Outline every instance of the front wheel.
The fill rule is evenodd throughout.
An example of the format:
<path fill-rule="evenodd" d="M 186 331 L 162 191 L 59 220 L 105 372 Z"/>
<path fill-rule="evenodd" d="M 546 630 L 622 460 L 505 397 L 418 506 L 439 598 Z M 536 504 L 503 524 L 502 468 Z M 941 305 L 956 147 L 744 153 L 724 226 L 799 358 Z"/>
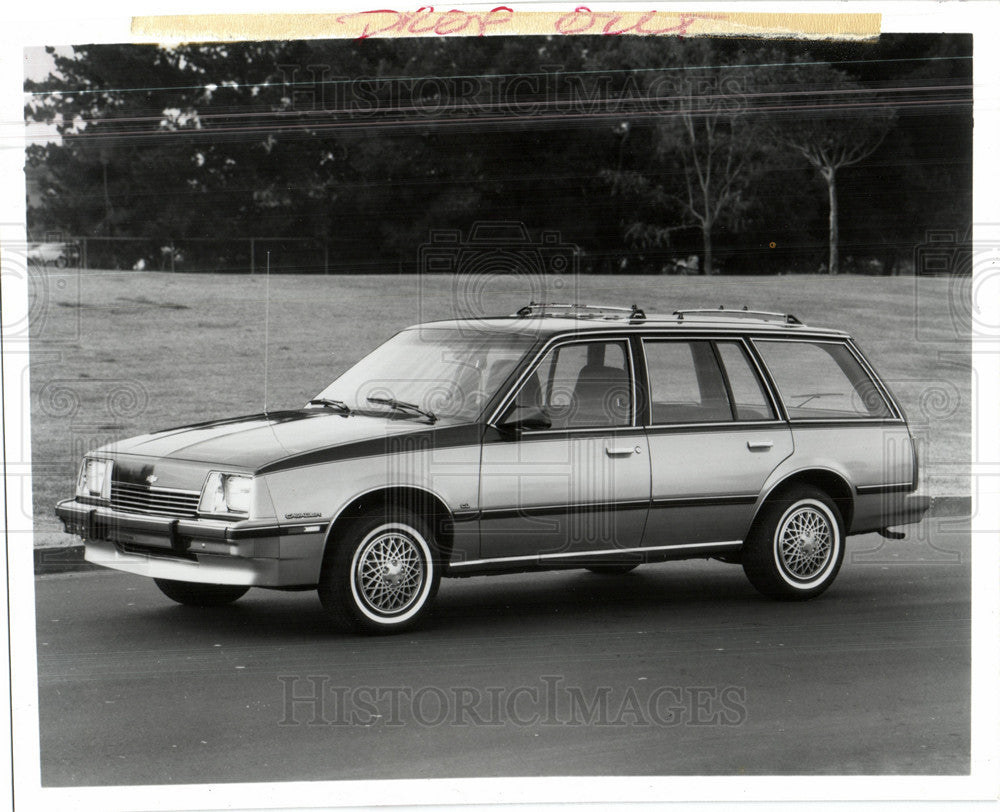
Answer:
<path fill-rule="evenodd" d="M 430 528 L 420 516 L 401 508 L 385 511 L 381 510 L 352 521 L 341 537 L 329 539 L 320 578 L 319 597 L 327 612 L 340 627 L 372 634 L 394 633 L 409 630 L 420 622 L 432 602 L 440 583 L 437 548 Z"/>
<path fill-rule="evenodd" d="M 817 596 L 827 589 L 835 578 L 842 564 L 845 549 L 843 523 L 837 506 L 822 490 L 808 486 L 797 486 L 772 499 L 763 509 L 744 545 L 742 562 L 745 573 L 753 586 L 764 595 L 774 598 L 790 600 L 803 600 Z"/>
<path fill-rule="evenodd" d="M 240 598 L 250 589 L 246 586 L 206 584 L 155 578 L 154 582 L 164 595 L 178 603 L 193 606 L 222 606 L 233 602 Z"/>

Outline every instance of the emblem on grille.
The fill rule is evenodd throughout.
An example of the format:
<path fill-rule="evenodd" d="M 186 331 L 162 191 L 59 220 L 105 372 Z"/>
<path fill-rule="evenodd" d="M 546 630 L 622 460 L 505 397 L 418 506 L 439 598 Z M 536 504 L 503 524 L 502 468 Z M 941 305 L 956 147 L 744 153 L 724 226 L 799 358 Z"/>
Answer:
<path fill-rule="evenodd" d="M 158 477 L 154 474 L 150 474 L 150 475 L 146 477 L 146 481 L 151 485 L 158 481 Z"/>

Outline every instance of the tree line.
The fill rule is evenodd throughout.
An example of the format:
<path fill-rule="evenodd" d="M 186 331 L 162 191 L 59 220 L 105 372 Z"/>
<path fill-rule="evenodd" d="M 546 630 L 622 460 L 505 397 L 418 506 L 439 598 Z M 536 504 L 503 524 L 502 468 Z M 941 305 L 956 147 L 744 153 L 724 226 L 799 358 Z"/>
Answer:
<path fill-rule="evenodd" d="M 890 273 L 906 265 L 929 231 L 965 237 L 971 221 L 971 36 L 885 35 L 873 44 L 643 37 L 504 37 L 402 40 L 256 42 L 176 46 L 91 45 L 51 51 L 55 68 L 45 80 L 26 82 L 26 120 L 53 125 L 59 139 L 27 148 L 29 233 L 55 232 L 90 238 L 140 237 L 151 245 L 176 239 L 315 238 L 335 254 L 337 268 L 372 270 L 418 269 L 419 246 L 442 229 L 467 235 L 474 221 L 518 221 L 580 247 L 584 271 L 633 272 L 679 269 L 704 273 L 862 270 Z"/>

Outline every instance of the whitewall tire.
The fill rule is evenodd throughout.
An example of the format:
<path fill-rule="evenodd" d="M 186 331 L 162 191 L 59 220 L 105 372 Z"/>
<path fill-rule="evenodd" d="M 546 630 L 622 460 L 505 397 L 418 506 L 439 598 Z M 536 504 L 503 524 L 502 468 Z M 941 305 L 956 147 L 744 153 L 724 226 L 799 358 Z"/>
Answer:
<path fill-rule="evenodd" d="M 774 497 L 763 507 L 745 543 L 742 558 L 745 573 L 755 588 L 769 597 L 796 600 L 812 598 L 826 590 L 838 574 L 845 552 L 843 520 L 835 503 L 822 490 L 803 485 L 793 487 Z"/>
<path fill-rule="evenodd" d="M 350 522 L 339 537 L 331 537 L 328 541 L 319 586 L 319 596 L 324 607 L 338 625 L 352 630 L 375 634 L 399 632 L 410 629 L 422 620 L 435 596 L 440 582 L 440 568 L 438 551 L 429 526 L 423 518 L 405 510 L 378 511 Z"/>

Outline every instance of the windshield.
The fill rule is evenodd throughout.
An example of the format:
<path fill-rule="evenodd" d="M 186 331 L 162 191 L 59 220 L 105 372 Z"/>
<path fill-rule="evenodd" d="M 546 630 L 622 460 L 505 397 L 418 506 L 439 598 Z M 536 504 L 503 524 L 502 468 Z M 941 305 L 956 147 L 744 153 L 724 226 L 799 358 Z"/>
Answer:
<path fill-rule="evenodd" d="M 352 410 L 390 412 L 399 417 L 420 418 L 420 412 L 394 408 L 385 401 L 395 401 L 414 406 L 439 418 L 475 420 L 513 371 L 517 363 L 534 343 L 535 336 L 506 333 L 478 333 L 452 328 L 422 328 L 403 331 L 387 341 L 348 370 L 316 396 L 315 400 L 340 401 Z"/>

